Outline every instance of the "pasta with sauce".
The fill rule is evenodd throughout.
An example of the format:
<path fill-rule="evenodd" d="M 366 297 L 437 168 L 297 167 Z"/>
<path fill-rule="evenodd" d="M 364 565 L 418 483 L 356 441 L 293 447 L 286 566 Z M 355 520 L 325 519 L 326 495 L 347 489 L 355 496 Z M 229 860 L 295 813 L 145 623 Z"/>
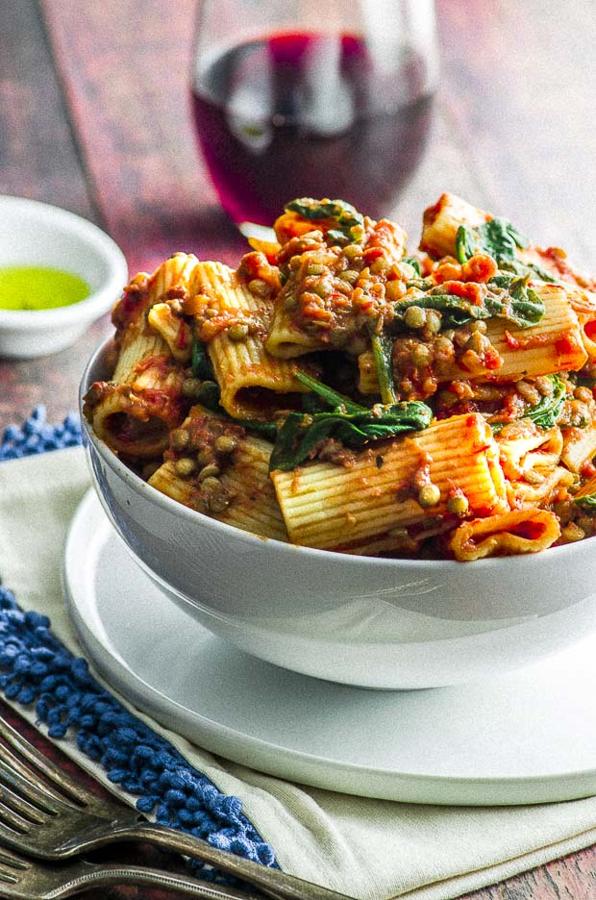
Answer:
<path fill-rule="evenodd" d="M 157 490 L 199 512 L 261 536 L 326 550 L 367 555 L 450 557 L 461 561 L 531 552 L 596 535 L 596 282 L 574 271 L 562 249 L 534 247 L 508 220 L 494 216 L 446 193 L 424 213 L 420 249 L 408 255 L 405 231 L 389 219 L 374 221 L 341 200 L 303 198 L 289 202 L 274 225 L 276 241 L 253 241 L 236 269 L 180 252 L 164 262 L 152 275 L 137 275 L 114 307 L 116 363 L 111 379 L 92 384 L 83 408 L 97 436 Z"/>

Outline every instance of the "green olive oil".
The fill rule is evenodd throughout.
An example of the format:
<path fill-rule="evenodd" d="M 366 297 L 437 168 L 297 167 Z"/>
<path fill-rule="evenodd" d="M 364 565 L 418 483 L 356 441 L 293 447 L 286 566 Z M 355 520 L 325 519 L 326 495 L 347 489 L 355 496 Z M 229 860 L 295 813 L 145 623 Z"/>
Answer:
<path fill-rule="evenodd" d="M 69 272 L 49 267 L 25 266 L 0 267 L 0 310 L 46 310 L 74 304 L 88 297 L 91 292 L 89 284 L 77 275 Z"/>

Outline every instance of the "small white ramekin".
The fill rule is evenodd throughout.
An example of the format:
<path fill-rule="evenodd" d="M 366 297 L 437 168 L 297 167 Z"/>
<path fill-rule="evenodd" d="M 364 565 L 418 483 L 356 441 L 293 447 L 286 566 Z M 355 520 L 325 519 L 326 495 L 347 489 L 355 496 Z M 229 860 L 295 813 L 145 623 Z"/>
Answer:
<path fill-rule="evenodd" d="M 50 205 L 27 199 L 0 195 L 0 266 L 46 266 L 68 271 L 81 277 L 90 285 L 91 291 L 87 298 L 72 305 L 46 310 L 0 310 L 0 358 L 30 358 L 57 352 L 72 344 L 91 324 L 108 310 L 117 298 L 127 280 L 128 270 L 124 255 L 114 241 L 94 224 L 72 213 Z"/>

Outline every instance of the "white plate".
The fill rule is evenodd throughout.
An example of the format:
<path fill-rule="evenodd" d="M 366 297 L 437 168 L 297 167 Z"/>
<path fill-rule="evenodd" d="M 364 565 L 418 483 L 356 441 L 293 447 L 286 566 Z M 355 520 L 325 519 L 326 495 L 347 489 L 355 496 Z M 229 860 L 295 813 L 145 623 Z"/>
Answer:
<path fill-rule="evenodd" d="M 65 582 L 71 613 L 83 646 L 101 674 L 137 706 L 163 724 L 216 754 L 283 778 L 347 793 L 417 803 L 480 805 L 540 803 L 596 795 L 596 636 L 520 671 L 477 684 L 417 691 L 376 691 L 325 682 L 284 670 L 251 657 L 211 634 L 163 595 L 134 562 L 105 516 L 94 493 L 87 494 L 73 519 L 66 547 Z"/>

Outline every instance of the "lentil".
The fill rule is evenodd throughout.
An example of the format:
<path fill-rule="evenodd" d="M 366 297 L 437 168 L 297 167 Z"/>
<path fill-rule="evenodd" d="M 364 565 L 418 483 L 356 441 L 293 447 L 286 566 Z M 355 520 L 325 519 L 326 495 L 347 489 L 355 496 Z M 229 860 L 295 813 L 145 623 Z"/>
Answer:
<path fill-rule="evenodd" d="M 404 321 L 407 327 L 415 329 L 424 327 L 427 321 L 427 313 L 422 307 L 416 306 L 411 306 L 406 311 L 404 315 Z"/>
<path fill-rule="evenodd" d="M 429 508 L 437 505 L 440 501 L 441 496 L 439 487 L 431 482 L 429 482 L 421 487 L 418 494 L 418 503 L 424 508 Z"/>
<path fill-rule="evenodd" d="M 221 487 L 221 483 L 217 477 L 213 476 L 207 476 L 202 482 L 202 486 L 205 491 L 209 492 L 214 491 L 218 491 Z"/>
<path fill-rule="evenodd" d="M 265 298 L 269 296 L 271 292 L 270 286 L 262 279 L 257 278 L 249 281 L 248 284 L 248 289 L 252 294 L 262 298 Z"/>
<path fill-rule="evenodd" d="M 238 447 L 238 441 L 233 436 L 224 434 L 219 436 L 214 443 L 215 450 L 220 453 L 227 455 L 232 453 Z"/>
<path fill-rule="evenodd" d="M 179 451 L 184 449 L 189 444 L 189 434 L 187 430 L 183 428 L 178 428 L 171 431 L 170 439 L 172 448 Z"/>
<path fill-rule="evenodd" d="M 406 286 L 402 280 L 392 280 L 387 282 L 386 287 L 386 297 L 388 301 L 396 301 L 403 297 L 406 292 Z"/>
<path fill-rule="evenodd" d="M 540 376 L 535 379 L 535 385 L 543 396 L 551 396 L 554 390 L 553 382 L 551 378 L 547 376 Z"/>
<path fill-rule="evenodd" d="M 240 342 L 245 340 L 248 335 L 248 325 L 245 323 L 236 323 L 231 325 L 227 332 L 230 339 L 236 342 Z"/>
<path fill-rule="evenodd" d="M 442 317 L 440 312 L 436 310 L 428 310 L 426 317 L 426 326 L 429 331 L 433 334 L 437 334 L 440 332 L 442 324 Z"/>
<path fill-rule="evenodd" d="M 479 331 L 473 331 L 465 345 L 466 349 L 470 349 L 479 354 L 481 354 L 487 347 L 490 343 Z"/>
<path fill-rule="evenodd" d="M 214 462 L 214 457 L 213 453 L 211 449 L 206 447 L 199 450 L 196 457 L 198 464 L 202 467 L 206 466 Z"/>
<path fill-rule="evenodd" d="M 196 469 L 196 463 L 191 457 L 180 457 L 174 464 L 175 472 L 182 477 L 188 477 L 194 473 Z"/>
<path fill-rule="evenodd" d="M 412 361 L 417 368 L 423 368 L 429 365 L 432 359 L 432 351 L 425 343 L 420 343 L 412 349 Z"/>
<path fill-rule="evenodd" d="M 182 384 L 182 395 L 188 398 L 196 398 L 199 394 L 203 383 L 197 377 L 188 377 L 190 378 L 185 378 Z"/>
<path fill-rule="evenodd" d="M 463 517 L 468 513 L 469 507 L 469 503 L 468 499 L 463 492 L 459 491 L 450 496 L 447 502 L 447 508 L 449 512 L 459 517 Z"/>
<path fill-rule="evenodd" d="M 389 269 L 391 264 L 384 258 L 380 257 L 372 262 L 370 267 L 370 271 L 374 274 L 381 274 L 385 272 Z"/>
<path fill-rule="evenodd" d="M 351 260 L 362 255 L 362 249 L 361 245 L 357 244 L 348 244 L 343 250 L 343 254 L 347 260 Z"/>
<path fill-rule="evenodd" d="M 220 469 L 218 465 L 214 463 L 208 463 L 200 472 L 198 478 L 200 482 L 204 482 L 207 479 L 213 478 L 217 478 L 220 474 Z"/>
<path fill-rule="evenodd" d="M 359 276 L 359 272 L 353 269 L 347 269 L 339 274 L 339 276 L 342 280 L 346 281 L 351 284 L 354 284 L 357 280 Z"/>
<path fill-rule="evenodd" d="M 541 396 L 538 390 L 532 385 L 522 380 L 516 384 L 516 389 L 519 395 L 530 405 L 536 405 L 540 400 Z"/>

